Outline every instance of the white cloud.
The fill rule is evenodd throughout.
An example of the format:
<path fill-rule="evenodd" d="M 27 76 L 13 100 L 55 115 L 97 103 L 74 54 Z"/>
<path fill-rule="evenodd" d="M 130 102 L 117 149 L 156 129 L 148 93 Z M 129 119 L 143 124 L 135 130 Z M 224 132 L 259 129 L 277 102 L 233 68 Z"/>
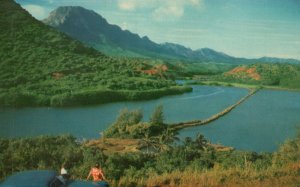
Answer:
<path fill-rule="evenodd" d="M 174 19 L 179 18 L 183 16 L 185 11 L 185 8 L 191 6 L 195 8 L 198 8 L 202 6 L 202 0 L 166 0 L 164 4 L 163 2 L 158 8 L 156 8 L 152 14 L 153 18 L 158 21 L 162 21 L 167 19 Z"/>
<path fill-rule="evenodd" d="M 118 5 L 121 10 L 129 10 L 127 11 L 135 10 L 137 6 L 137 1 L 133 0 L 129 0 L 123 1 L 125 0 L 119 0 Z"/>
<path fill-rule="evenodd" d="M 118 5 L 119 9 L 126 11 L 134 11 L 138 9 L 144 9 L 150 11 L 154 20 L 160 21 L 164 20 L 180 18 L 184 15 L 185 9 L 186 7 L 201 8 L 203 5 L 203 0 L 163 0 L 165 1 L 157 0 L 118 0 Z"/>
<path fill-rule="evenodd" d="M 177 18 L 181 17 L 184 13 L 184 8 L 179 6 L 173 5 L 170 6 L 160 7 L 154 10 L 153 14 L 152 14 L 154 19 L 159 21 L 168 18 Z"/>
<path fill-rule="evenodd" d="M 153 8 L 159 5 L 160 4 L 165 3 L 158 0 L 118 0 L 118 5 L 119 9 L 127 11 L 133 11 L 139 8 Z"/>
<path fill-rule="evenodd" d="M 37 19 L 42 20 L 40 19 L 44 19 L 47 15 L 47 13 L 45 9 L 45 8 L 42 7 L 37 5 L 29 4 L 28 5 L 24 5 L 23 8 L 27 10 L 31 15 Z"/>
<path fill-rule="evenodd" d="M 189 0 L 190 4 L 195 5 L 200 5 L 202 2 L 199 0 Z"/>

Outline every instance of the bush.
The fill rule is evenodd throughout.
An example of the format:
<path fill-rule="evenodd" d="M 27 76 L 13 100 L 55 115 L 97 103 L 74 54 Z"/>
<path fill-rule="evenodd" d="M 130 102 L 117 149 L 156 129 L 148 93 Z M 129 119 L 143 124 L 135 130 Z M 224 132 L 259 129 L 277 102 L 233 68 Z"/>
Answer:
<path fill-rule="evenodd" d="M 291 140 L 287 140 L 284 144 L 280 146 L 279 151 L 275 153 L 273 160 L 273 164 L 281 166 L 286 165 L 289 163 L 295 162 L 299 162 L 300 160 L 300 128 L 298 128 L 298 131 L 295 139 Z"/>

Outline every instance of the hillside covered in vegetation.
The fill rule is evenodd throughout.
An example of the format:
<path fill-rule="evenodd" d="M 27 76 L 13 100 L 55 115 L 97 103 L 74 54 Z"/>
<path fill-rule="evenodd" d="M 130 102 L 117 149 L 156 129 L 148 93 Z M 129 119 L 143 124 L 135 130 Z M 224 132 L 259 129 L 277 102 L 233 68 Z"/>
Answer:
<path fill-rule="evenodd" d="M 0 44 L 0 106 L 63 106 L 92 104 L 123 100 L 132 100 L 156 98 L 168 94 L 175 94 L 190 90 L 189 88 L 176 87 L 175 82 L 168 80 L 168 76 L 157 76 L 147 74 L 142 71 L 147 69 L 148 65 L 136 59 L 122 59 L 110 58 L 91 48 L 85 46 L 79 42 L 70 38 L 64 34 L 53 29 L 36 20 L 28 13 L 12 0 L 2 0 L 0 6 L 0 35 L 1 39 Z"/>
<path fill-rule="evenodd" d="M 295 89 L 300 89 L 300 65 L 288 64 L 279 64 L 281 63 L 273 64 L 269 64 L 258 63 L 250 65 L 241 65 L 233 68 L 221 74 L 210 76 L 205 76 L 198 78 L 199 82 L 205 84 L 213 84 L 217 85 L 225 82 L 228 85 L 232 85 L 229 83 L 237 83 L 253 85 L 258 85 L 267 87 L 272 88 Z"/>

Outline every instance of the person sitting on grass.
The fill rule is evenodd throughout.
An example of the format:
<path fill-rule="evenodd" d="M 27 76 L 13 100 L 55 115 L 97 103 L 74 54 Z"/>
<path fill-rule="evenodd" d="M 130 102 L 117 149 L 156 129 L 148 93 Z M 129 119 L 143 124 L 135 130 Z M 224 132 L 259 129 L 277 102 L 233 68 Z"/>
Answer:
<path fill-rule="evenodd" d="M 106 179 L 102 170 L 99 166 L 99 164 L 95 164 L 95 166 L 91 168 L 91 169 L 87 178 L 88 181 L 91 175 L 93 177 L 93 181 L 97 184 L 104 187 L 108 187 L 108 183 L 103 180 L 107 180 Z"/>

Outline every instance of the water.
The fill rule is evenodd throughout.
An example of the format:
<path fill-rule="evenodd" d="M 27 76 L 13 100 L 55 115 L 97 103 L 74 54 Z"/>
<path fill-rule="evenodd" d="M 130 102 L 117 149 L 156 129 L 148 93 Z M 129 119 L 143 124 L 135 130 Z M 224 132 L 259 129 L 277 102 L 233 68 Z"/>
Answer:
<path fill-rule="evenodd" d="M 164 106 L 164 112 L 167 123 L 186 121 L 197 119 L 205 119 L 233 104 L 241 98 L 246 95 L 248 91 L 244 89 L 229 87 L 205 86 L 194 86 L 193 92 L 175 96 L 168 96 L 155 100 L 135 102 L 121 102 L 95 106 L 72 108 L 22 108 L 18 109 L 8 108 L 0 108 L 0 137 L 10 138 L 17 137 L 30 137 L 40 135 L 53 135 L 69 133 L 79 138 L 99 138 L 99 132 L 104 130 L 114 121 L 120 110 L 124 108 L 135 109 L 142 109 L 144 113 L 144 122 L 148 120 L 155 107 L 161 104 Z M 243 103 L 228 114 L 220 119 L 205 126 L 183 129 L 179 135 L 182 139 L 187 136 L 193 137 L 199 132 L 203 134 L 214 143 L 219 143 L 239 149 L 257 151 L 273 151 L 277 149 L 279 144 L 289 137 L 291 138 L 295 136 L 296 124 L 300 124 L 300 93 L 293 92 L 262 90 Z"/>
<path fill-rule="evenodd" d="M 235 88 L 199 86 L 194 86 L 194 91 L 190 93 L 186 93 L 182 95 L 170 96 L 155 100 L 136 102 L 121 102 L 95 106 L 72 108 L 33 108 L 9 109 L 5 108 L 0 109 L 0 137 L 27 137 L 45 134 L 60 134 L 69 133 L 80 138 L 99 138 L 99 132 L 105 130 L 116 118 L 120 110 L 124 108 L 135 109 L 142 109 L 144 113 L 144 121 L 148 121 L 151 114 L 156 106 L 162 104 L 164 107 L 164 113 L 167 122 L 174 122 L 205 118 L 206 118 L 239 100 L 242 97 L 247 94 L 247 90 Z"/>
<path fill-rule="evenodd" d="M 209 124 L 209 125 L 185 129 L 180 132 L 180 137 L 194 136 L 200 131 L 204 136 L 209 138 L 214 143 L 220 143 L 224 145 L 231 146 L 241 150 L 250 150 L 260 152 L 272 152 L 278 149 L 279 145 L 283 143 L 286 139 L 295 137 L 298 126 L 300 127 L 300 93 L 294 92 L 279 91 L 265 90 L 261 90 L 228 114 L 217 120 Z"/>

